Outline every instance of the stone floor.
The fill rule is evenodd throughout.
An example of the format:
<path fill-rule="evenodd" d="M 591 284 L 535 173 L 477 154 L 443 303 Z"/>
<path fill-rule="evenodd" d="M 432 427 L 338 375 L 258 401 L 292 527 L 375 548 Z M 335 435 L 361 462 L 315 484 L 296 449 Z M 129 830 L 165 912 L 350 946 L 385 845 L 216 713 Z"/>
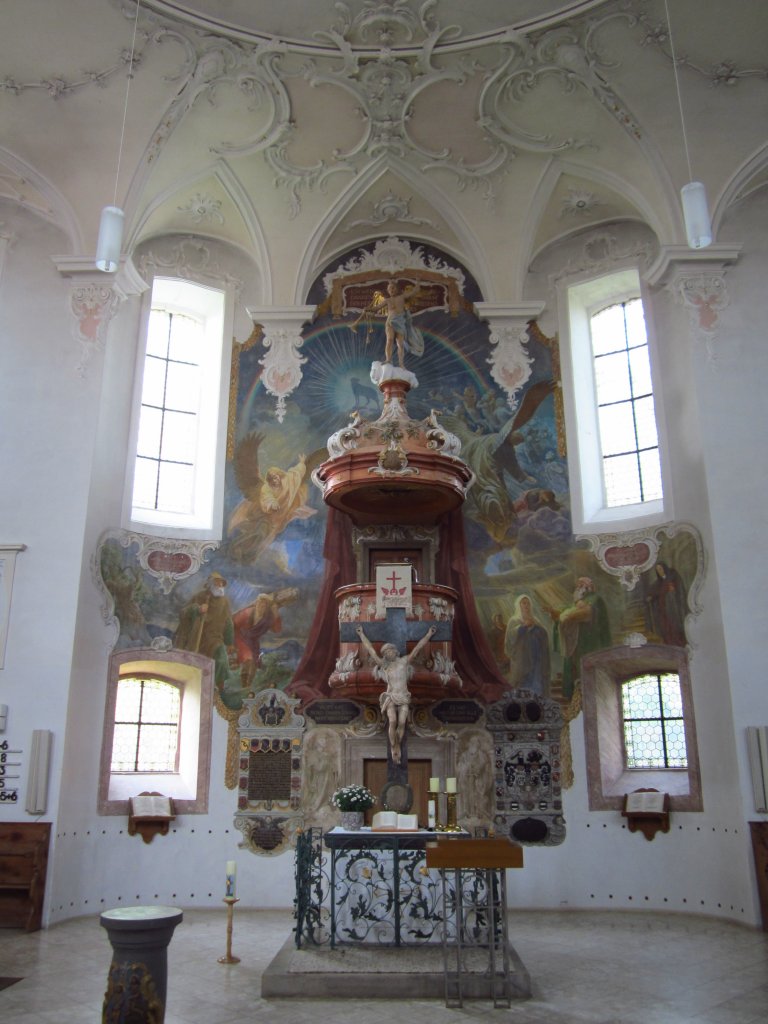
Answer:
<path fill-rule="evenodd" d="M 222 965 L 216 961 L 226 948 L 226 912 L 188 910 L 170 945 L 166 1024 L 234 1024 L 277 1018 L 295 1024 L 424 1024 L 426 1012 L 432 1024 L 460 1019 L 495 1019 L 526 1024 L 764 1024 L 768 1015 L 768 934 L 708 918 L 635 912 L 528 911 L 510 916 L 510 936 L 531 977 L 532 998 L 513 1002 L 511 1008 L 495 1009 L 487 999 L 466 1000 L 462 1009 L 447 1009 L 441 999 L 364 998 L 333 999 L 301 996 L 302 976 L 296 975 L 297 998 L 264 1000 L 261 995 L 261 976 L 284 946 L 292 928 L 291 912 L 236 909 L 232 951 L 241 958 L 240 964 Z M 0 930 L 0 976 L 24 978 L 0 992 L 1 1024 L 82 1024 L 100 1021 L 106 974 L 112 956 L 108 940 L 96 916 L 71 920 L 38 933 Z"/>

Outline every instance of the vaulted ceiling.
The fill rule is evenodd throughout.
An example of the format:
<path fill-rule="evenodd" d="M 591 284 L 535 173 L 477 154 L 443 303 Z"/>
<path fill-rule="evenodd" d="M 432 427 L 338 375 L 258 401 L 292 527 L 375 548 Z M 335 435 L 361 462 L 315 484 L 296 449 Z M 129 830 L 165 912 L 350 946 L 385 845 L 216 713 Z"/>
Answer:
<path fill-rule="evenodd" d="M 664 0 L 347 0 L 195 0 L 141 0 L 137 20 L 134 0 L 6 0 L 0 7 L 0 196 L 25 204 L 62 228 L 71 254 L 93 254 L 101 207 L 116 200 L 127 214 L 126 249 L 161 233 L 191 232 L 228 241 L 257 262 L 264 303 L 302 303 L 312 277 L 328 260 L 366 238 L 398 233 L 439 245 L 468 262 L 489 301 L 518 300 L 530 262 L 556 240 L 589 226 L 625 219 L 646 222 L 662 245 L 684 244 L 678 190 L 689 178 Z M 668 0 L 692 176 L 706 182 L 716 233 L 731 204 L 768 181 L 768 5 L 762 0 Z M 126 74 L 136 25 L 136 61 L 126 104 Z M 125 129 L 119 175 L 116 168 L 125 113 Z"/>

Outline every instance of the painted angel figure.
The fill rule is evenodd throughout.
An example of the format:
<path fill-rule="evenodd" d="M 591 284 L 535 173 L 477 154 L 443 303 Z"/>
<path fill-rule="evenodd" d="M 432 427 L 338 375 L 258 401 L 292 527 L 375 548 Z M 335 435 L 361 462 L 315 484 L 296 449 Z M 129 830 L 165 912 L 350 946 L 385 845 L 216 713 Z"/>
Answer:
<path fill-rule="evenodd" d="M 363 313 L 354 326 L 368 313 L 380 313 L 386 311 L 385 328 L 385 362 L 391 364 L 395 345 L 397 349 L 399 366 L 404 367 L 404 356 L 406 351 L 420 357 L 424 351 L 424 338 L 421 332 L 413 323 L 413 317 L 407 303 L 421 289 L 418 283 L 407 289 L 394 280 L 388 282 L 386 295 L 379 291 L 374 292 L 372 303 Z"/>
<path fill-rule="evenodd" d="M 244 498 L 233 511 L 228 526 L 230 555 L 237 561 L 243 563 L 253 563 L 265 548 L 295 519 L 306 519 L 316 514 L 317 510 L 306 504 L 308 492 L 307 476 L 309 467 L 305 454 L 299 454 L 296 464 L 287 469 L 271 465 L 262 476 L 259 470 L 259 448 L 264 435 L 250 434 L 237 445 L 234 457 L 235 478 Z"/>

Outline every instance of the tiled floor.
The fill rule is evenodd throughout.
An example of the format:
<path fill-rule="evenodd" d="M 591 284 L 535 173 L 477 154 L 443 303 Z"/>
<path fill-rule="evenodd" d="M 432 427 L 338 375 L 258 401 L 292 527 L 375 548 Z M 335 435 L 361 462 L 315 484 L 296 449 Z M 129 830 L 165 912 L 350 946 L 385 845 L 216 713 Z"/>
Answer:
<path fill-rule="evenodd" d="M 511 917 L 510 937 L 531 975 L 534 996 L 507 1009 L 494 1009 L 488 1001 L 467 1001 L 462 1009 L 447 1009 L 441 1001 L 392 1000 L 332 999 L 262 1000 L 259 977 L 290 934 L 292 919 L 289 911 L 253 911 L 236 909 L 232 949 L 242 960 L 238 965 L 217 964 L 226 947 L 225 911 L 187 911 L 170 944 L 166 1024 L 239 1024 L 271 1018 L 297 1024 L 392 1024 L 424 1024 L 426 1013 L 431 1024 L 460 1019 L 478 1020 L 486 1017 L 523 1024 L 735 1024 L 763 1024 L 768 1018 L 768 935 L 733 924 L 676 915 L 612 912 L 522 912 Z M 0 930 L 0 976 L 22 976 L 24 980 L 0 992 L 1 1024 L 82 1024 L 100 1021 L 106 975 L 112 954 L 107 937 L 96 917 L 75 919 L 34 934 Z"/>

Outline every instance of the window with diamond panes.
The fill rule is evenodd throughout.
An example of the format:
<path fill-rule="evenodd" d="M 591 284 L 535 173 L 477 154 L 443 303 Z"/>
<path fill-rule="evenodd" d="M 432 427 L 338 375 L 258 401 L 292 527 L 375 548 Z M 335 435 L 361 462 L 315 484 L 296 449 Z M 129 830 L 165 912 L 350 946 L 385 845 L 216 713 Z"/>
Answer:
<path fill-rule="evenodd" d="M 645 769 L 687 768 L 688 760 L 686 747 L 682 697 L 679 676 L 674 672 L 639 676 L 622 683 L 621 698 L 626 768 Z"/>
<path fill-rule="evenodd" d="M 178 513 L 190 513 L 193 507 L 195 460 L 197 442 L 198 410 L 201 390 L 200 371 L 201 348 L 204 338 L 204 329 L 201 321 L 189 315 L 155 308 L 150 313 L 143 381 L 133 492 L 133 508 Z"/>
<path fill-rule="evenodd" d="M 602 458 L 605 505 L 610 508 L 652 501 L 662 497 L 662 480 L 650 361 L 642 301 L 636 298 L 605 307 L 591 317 L 590 323 Z"/>
<path fill-rule="evenodd" d="M 111 768 L 112 773 L 164 773 L 177 771 L 178 766 L 178 748 L 181 702 L 181 692 L 177 685 L 155 678 L 128 677 L 120 680 L 117 687 Z"/>

